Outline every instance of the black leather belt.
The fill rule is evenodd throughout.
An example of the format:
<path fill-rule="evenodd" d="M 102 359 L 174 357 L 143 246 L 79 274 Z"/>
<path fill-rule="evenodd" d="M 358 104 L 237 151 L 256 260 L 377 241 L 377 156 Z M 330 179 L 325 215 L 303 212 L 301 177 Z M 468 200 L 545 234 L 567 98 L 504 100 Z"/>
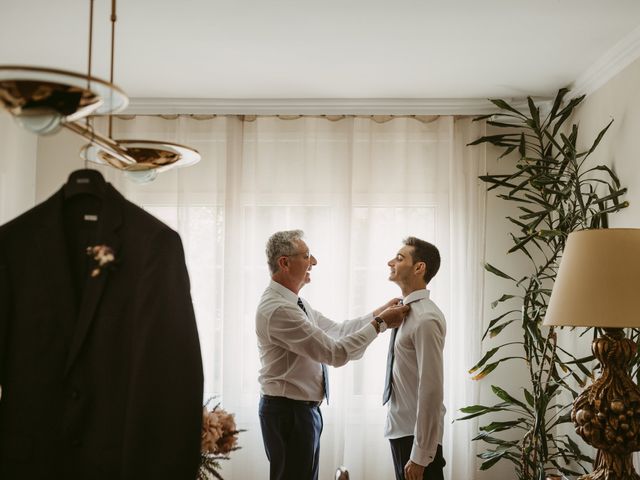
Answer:
<path fill-rule="evenodd" d="M 263 399 L 271 403 L 293 405 L 297 405 L 311 407 L 319 407 L 323 401 L 314 401 L 298 400 L 280 396 L 262 395 L 262 399 Z"/>

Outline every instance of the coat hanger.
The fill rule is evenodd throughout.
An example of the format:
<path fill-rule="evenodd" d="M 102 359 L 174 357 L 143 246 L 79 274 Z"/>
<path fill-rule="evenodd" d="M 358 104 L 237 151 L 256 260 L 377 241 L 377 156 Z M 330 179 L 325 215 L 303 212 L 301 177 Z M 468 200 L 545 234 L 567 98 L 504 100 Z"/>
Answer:
<path fill-rule="evenodd" d="M 89 195 L 103 199 L 106 192 L 107 184 L 103 176 L 99 171 L 87 168 L 78 170 L 72 172 L 63 188 L 64 196 L 67 199 L 82 194 Z"/>

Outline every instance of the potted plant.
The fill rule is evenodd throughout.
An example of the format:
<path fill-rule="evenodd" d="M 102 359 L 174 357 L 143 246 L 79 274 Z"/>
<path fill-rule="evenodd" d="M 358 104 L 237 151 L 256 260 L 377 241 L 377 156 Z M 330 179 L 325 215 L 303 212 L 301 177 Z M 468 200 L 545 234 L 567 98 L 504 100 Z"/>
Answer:
<path fill-rule="evenodd" d="M 506 133 L 482 136 L 470 145 L 486 143 L 502 148 L 501 158 L 514 159 L 512 173 L 481 176 L 489 190 L 499 192 L 498 197 L 515 205 L 519 215 L 507 218 L 515 233 L 511 233 L 513 244 L 507 253 L 526 256 L 529 271 L 523 276 L 512 275 L 507 268 L 486 263 L 485 269 L 508 283 L 509 290 L 491 304 L 500 311 L 489 323 L 483 337 L 498 338 L 502 332 L 516 328 L 521 340 L 503 343 L 489 350 L 470 371 L 476 380 L 483 379 L 504 363 L 524 361 L 528 372 L 527 385 L 516 393 L 495 384 L 491 387 L 498 401 L 491 405 L 471 405 L 460 410 L 465 414 L 460 420 L 501 413 L 500 419 L 483 424 L 474 440 L 486 442 L 487 448 L 479 454 L 482 471 L 502 460 L 513 462 L 519 480 L 544 480 L 550 474 L 574 475 L 584 473 L 591 458 L 583 454 L 571 435 L 558 433 L 557 426 L 570 422 L 570 403 L 557 401 L 561 393 L 567 393 L 574 399 L 578 394 L 573 385 L 583 385 L 591 373 L 592 356 L 577 358 L 559 346 L 555 329 L 541 327 L 560 259 L 568 234 L 576 230 L 607 227 L 607 216 L 629 205 L 620 198 L 626 193 L 615 173 L 605 165 L 590 166 L 588 160 L 612 123 L 603 127 L 588 150 L 578 151 L 578 124 L 566 124 L 585 96 L 564 102 L 568 89 L 560 89 L 547 115 L 541 115 L 541 108 L 528 97 L 528 112 L 522 112 L 504 100 L 491 100 L 498 109 L 497 116 L 491 115 L 476 118 Z M 505 433 L 513 428 L 522 432 L 519 440 Z M 519 354 L 507 355 L 507 349 L 518 348 Z"/>

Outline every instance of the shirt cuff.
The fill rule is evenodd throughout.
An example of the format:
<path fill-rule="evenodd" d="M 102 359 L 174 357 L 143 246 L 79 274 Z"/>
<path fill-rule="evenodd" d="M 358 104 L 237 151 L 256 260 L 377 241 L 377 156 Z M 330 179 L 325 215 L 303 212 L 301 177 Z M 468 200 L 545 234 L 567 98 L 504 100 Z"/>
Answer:
<path fill-rule="evenodd" d="M 370 342 L 378 336 L 378 332 L 374 326 L 370 322 L 366 324 L 365 325 L 361 331 L 363 331 L 365 335 L 367 340 Z"/>
<path fill-rule="evenodd" d="M 412 448 L 410 459 L 412 462 L 425 467 L 432 463 L 435 457 L 437 449 L 437 445 L 431 449 L 424 449 L 419 447 L 416 442 L 414 437 L 414 442 Z"/>

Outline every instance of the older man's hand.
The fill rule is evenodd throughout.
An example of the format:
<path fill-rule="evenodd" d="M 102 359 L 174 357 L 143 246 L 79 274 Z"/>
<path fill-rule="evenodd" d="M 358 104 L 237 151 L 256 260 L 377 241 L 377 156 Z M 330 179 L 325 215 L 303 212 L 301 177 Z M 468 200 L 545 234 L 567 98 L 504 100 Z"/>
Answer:
<path fill-rule="evenodd" d="M 402 300 L 401 298 L 393 298 L 380 307 L 373 311 L 373 316 L 379 316 L 386 308 L 400 304 Z"/>
<path fill-rule="evenodd" d="M 388 307 L 382 312 L 378 315 L 386 324 L 388 328 L 395 328 L 400 326 L 407 315 L 410 309 L 409 305 L 394 305 L 389 307 Z"/>

